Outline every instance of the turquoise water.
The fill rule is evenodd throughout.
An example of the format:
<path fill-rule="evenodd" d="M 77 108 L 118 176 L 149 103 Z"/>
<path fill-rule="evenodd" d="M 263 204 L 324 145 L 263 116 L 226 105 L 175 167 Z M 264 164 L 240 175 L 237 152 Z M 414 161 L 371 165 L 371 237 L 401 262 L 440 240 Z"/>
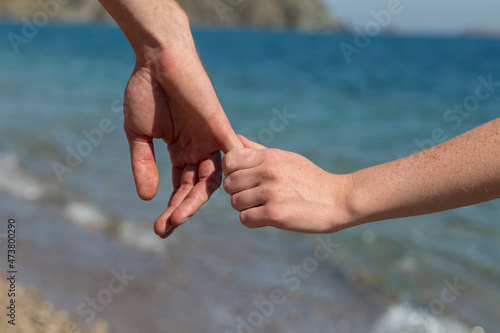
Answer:
<path fill-rule="evenodd" d="M 481 82 L 478 77 L 500 81 L 500 41 L 490 40 L 419 38 L 376 38 L 348 64 L 339 46 L 342 42 L 353 43 L 353 36 L 237 31 L 194 30 L 200 54 L 235 130 L 266 145 L 300 153 L 330 172 L 346 173 L 408 155 L 438 141 L 432 133 L 438 127 L 448 139 L 497 117 L 500 110 L 500 88 L 464 116 L 447 112 L 455 104 L 463 104 Z M 106 231 L 111 237 L 147 253 L 168 254 L 168 242 L 157 241 L 149 227 L 165 206 L 170 191 L 168 158 L 165 147 L 158 143 L 158 161 L 162 175 L 160 192 L 152 202 L 144 203 L 137 198 L 129 165 L 128 147 L 121 126 L 120 99 L 134 64 L 134 54 L 119 29 L 95 26 L 55 26 L 42 29 L 16 54 L 6 38 L 0 38 L 0 190 L 20 219 L 28 204 L 56 207 L 58 216 L 85 228 Z M 339 300 L 329 296 L 329 280 L 338 275 L 345 281 L 346 307 L 364 308 L 349 297 L 360 294 L 369 301 L 364 311 L 379 306 L 380 312 L 366 317 L 361 332 L 398 332 L 404 329 L 418 331 L 418 322 L 427 322 L 427 332 L 461 331 L 445 325 L 463 325 L 469 331 L 477 325 L 493 333 L 500 323 L 499 258 L 499 204 L 495 201 L 473 207 L 427 216 L 376 223 L 341 232 L 331 237 L 341 246 L 333 259 L 322 267 L 300 292 L 307 294 L 307 301 L 286 307 L 293 313 L 300 312 L 306 318 L 293 324 L 297 330 L 348 332 L 356 331 L 348 320 L 333 330 L 329 324 L 330 316 L 337 318 L 336 310 Z M 214 243 L 238 244 L 238 238 L 246 238 L 234 251 L 234 258 L 223 251 L 211 256 L 211 262 L 223 261 L 228 283 L 210 285 L 226 297 L 223 301 L 236 306 L 231 316 L 210 312 L 213 331 L 236 330 L 235 316 L 245 317 L 252 309 L 252 301 L 238 296 L 239 285 L 252 277 L 255 294 L 267 293 L 268 288 L 282 284 L 280 277 L 287 268 L 280 256 L 308 253 L 316 246 L 316 237 L 269 230 L 248 231 L 238 226 L 238 215 L 231 210 L 227 196 L 220 189 L 214 197 L 190 223 L 176 232 L 178 240 L 187 237 L 210 253 Z M 87 138 L 82 132 L 98 128 L 102 119 L 107 119 L 109 130 L 70 171 L 58 176 L 54 170 L 54 162 L 64 164 L 69 151 L 76 151 Z M 278 132 L 269 131 L 271 119 L 284 110 L 295 117 Z M 279 319 L 287 316 L 281 312 L 262 326 L 268 332 L 290 331 Z M 443 300 L 443 292 L 451 282 L 465 287 L 454 294 Z M 19 25 L 2 25 L 0 36 L 21 32 Z M 238 260 L 240 253 L 262 253 L 259 257 L 244 257 L 251 262 L 244 268 Z M 200 269 L 195 263 L 177 263 L 193 274 Z M 253 265 L 263 270 L 261 275 L 248 275 L 247 269 Z M 236 293 L 223 293 L 230 284 Z M 152 267 L 141 267 L 144 272 L 155 272 Z"/>

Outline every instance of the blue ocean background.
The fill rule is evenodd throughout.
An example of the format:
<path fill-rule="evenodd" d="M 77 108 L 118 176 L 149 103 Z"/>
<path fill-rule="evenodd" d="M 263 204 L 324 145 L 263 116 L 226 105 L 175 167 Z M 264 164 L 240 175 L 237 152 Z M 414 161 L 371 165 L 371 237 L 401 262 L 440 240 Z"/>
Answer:
<path fill-rule="evenodd" d="M 107 321 L 114 332 L 244 332 L 243 321 L 255 332 L 496 332 L 500 324 L 499 201 L 431 215 L 372 223 L 327 236 L 304 235 L 270 229 L 249 230 L 240 225 L 237 213 L 231 209 L 228 196 L 220 189 L 199 213 L 164 242 L 153 235 L 152 224 L 166 206 L 171 191 L 169 158 L 162 142 L 156 144 L 161 180 L 159 193 L 152 202 L 143 202 L 137 197 L 130 167 L 128 147 L 122 128 L 121 99 L 136 58 L 119 28 L 91 25 L 44 27 L 16 52 L 6 36 L 10 33 L 21 34 L 21 26 L 4 24 L 0 26 L 0 218 L 15 217 L 20 226 L 18 235 L 21 248 L 22 281 L 37 287 L 42 295 L 81 320 L 86 318 L 75 310 L 86 297 L 96 293 L 109 278 L 112 268 L 126 267 L 137 279 L 97 316 Z M 329 172 L 348 173 L 405 156 L 436 143 L 433 133 L 437 129 L 448 139 L 500 116 L 500 87 L 468 114 L 446 117 L 447 110 L 473 96 L 482 78 L 500 81 L 500 40 L 430 37 L 376 37 L 348 62 L 340 46 L 343 42 L 354 45 L 354 36 L 287 32 L 194 29 L 198 50 L 235 131 L 271 147 L 298 152 Z M 292 290 L 282 274 L 311 256 L 320 239 L 337 244 L 334 254 L 305 277 L 297 290 Z M 97 129 L 104 118 L 110 129 L 86 155 L 59 178 L 53 165 L 65 165 L 68 151 L 77 151 L 88 138 L 82 132 Z M 251 316 L 276 288 L 286 291 L 286 302 L 267 315 Z M 295 116 L 280 130 L 271 130 L 270 122 L 279 111 Z"/>

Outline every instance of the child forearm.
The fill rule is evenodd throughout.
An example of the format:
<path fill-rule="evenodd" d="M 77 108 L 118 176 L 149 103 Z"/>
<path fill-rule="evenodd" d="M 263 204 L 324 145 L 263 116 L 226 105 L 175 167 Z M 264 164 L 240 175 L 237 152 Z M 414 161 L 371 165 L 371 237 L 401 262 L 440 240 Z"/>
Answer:
<path fill-rule="evenodd" d="M 368 222 L 431 213 L 461 207 L 500 198 L 500 118 L 499 118 L 442 144 L 405 158 L 359 171 L 351 174 L 351 190 L 346 201 L 352 219 L 356 224 Z"/>

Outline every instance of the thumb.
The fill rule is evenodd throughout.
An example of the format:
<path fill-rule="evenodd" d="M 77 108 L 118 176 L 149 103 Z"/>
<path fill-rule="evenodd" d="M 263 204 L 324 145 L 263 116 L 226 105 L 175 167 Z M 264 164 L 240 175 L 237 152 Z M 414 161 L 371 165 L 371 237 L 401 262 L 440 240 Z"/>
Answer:
<path fill-rule="evenodd" d="M 222 141 L 222 147 L 220 147 L 220 148 L 224 154 L 225 154 L 234 149 L 243 148 L 243 145 L 241 141 L 237 135 L 236 135 L 232 129 L 231 129 L 229 137 L 228 137 Z"/>
<path fill-rule="evenodd" d="M 256 149 L 266 149 L 266 147 L 262 145 L 252 141 L 243 136 L 238 134 L 238 137 L 245 148 Z"/>
<path fill-rule="evenodd" d="M 127 137 L 129 142 L 131 158 L 132 169 L 137 190 L 139 197 L 144 200 L 151 200 L 156 194 L 158 188 L 159 178 L 158 168 L 155 161 L 154 148 L 152 138 L 140 136 L 126 130 Z"/>
<path fill-rule="evenodd" d="M 252 168 L 262 163 L 263 157 L 261 150 L 267 149 L 264 146 L 254 142 L 241 135 L 237 135 L 239 140 L 244 147 L 239 149 L 234 149 L 228 152 L 225 156 L 222 162 L 222 166 L 224 174 L 226 177 L 232 173 L 239 170 Z"/>

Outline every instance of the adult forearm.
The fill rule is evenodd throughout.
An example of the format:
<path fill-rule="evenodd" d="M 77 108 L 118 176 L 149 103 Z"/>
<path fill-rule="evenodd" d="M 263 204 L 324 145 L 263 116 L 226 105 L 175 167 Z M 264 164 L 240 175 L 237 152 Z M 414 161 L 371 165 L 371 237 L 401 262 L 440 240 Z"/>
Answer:
<path fill-rule="evenodd" d="M 351 174 L 352 188 L 347 200 L 347 208 L 356 224 L 360 223 L 425 214 L 466 206 L 495 199 L 500 197 L 500 118 L 499 118 L 442 144 L 414 155 L 395 161 L 366 169 Z"/>
<path fill-rule="evenodd" d="M 173 45 L 180 47 L 190 46 L 193 44 L 191 34 L 189 28 L 189 22 L 186 14 L 174 0 L 99 0 L 102 5 L 114 19 L 120 27 L 128 39 L 135 51 L 138 57 L 146 57 L 158 50 Z"/>

